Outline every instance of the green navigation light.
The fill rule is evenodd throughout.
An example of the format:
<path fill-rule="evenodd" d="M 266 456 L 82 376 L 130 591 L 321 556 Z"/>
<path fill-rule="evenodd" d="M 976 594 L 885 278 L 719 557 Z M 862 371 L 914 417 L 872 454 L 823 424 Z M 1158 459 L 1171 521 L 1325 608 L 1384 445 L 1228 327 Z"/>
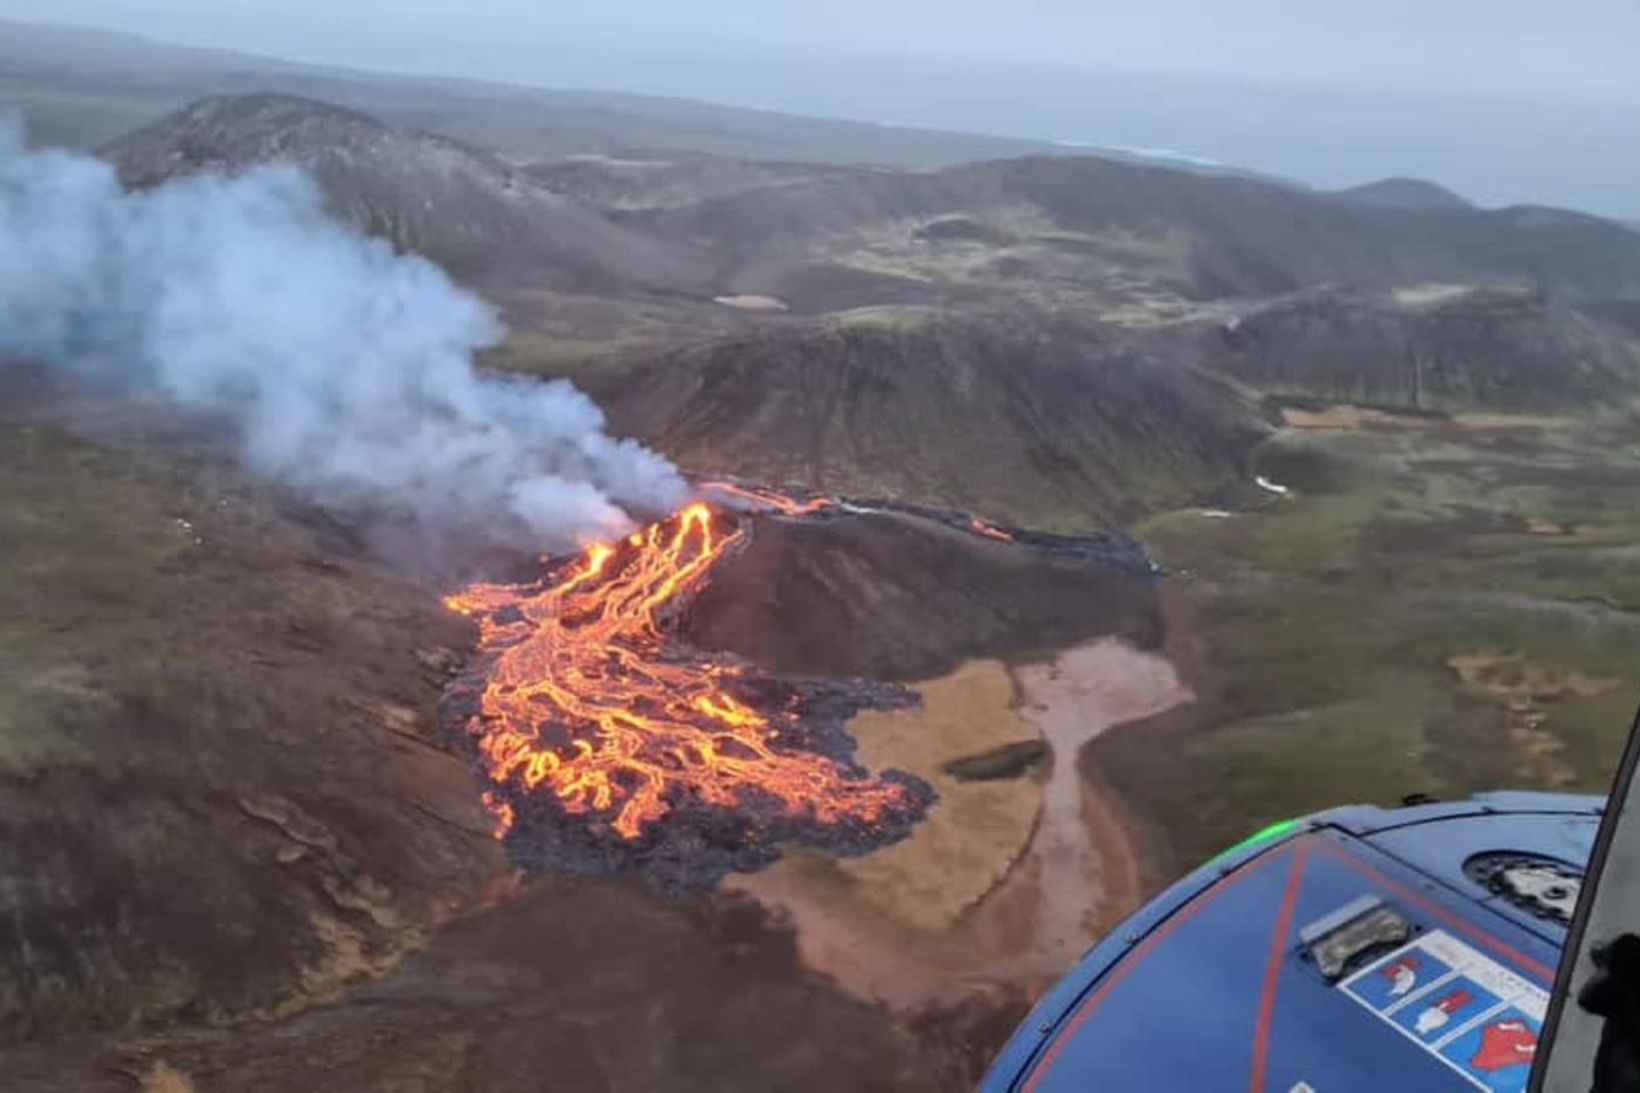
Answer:
<path fill-rule="evenodd" d="M 1209 864 L 1218 861 L 1259 844 L 1280 839 L 1300 828 L 1305 821 L 1301 818 L 1290 818 L 1273 823 L 1261 829 L 1225 850 L 1211 860 Z"/>

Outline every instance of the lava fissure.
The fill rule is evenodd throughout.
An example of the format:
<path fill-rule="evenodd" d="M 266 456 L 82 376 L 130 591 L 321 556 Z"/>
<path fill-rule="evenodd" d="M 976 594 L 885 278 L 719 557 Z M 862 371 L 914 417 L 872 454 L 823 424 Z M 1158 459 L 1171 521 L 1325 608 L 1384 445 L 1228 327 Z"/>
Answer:
<path fill-rule="evenodd" d="M 475 584 L 448 598 L 447 605 L 473 619 L 479 627 L 479 655 L 472 671 L 451 687 L 445 709 L 462 730 L 489 785 L 483 798 L 511 852 L 527 865 L 576 871 L 643 870 L 669 885 L 711 882 L 728 869 L 754 869 L 774 859 L 781 841 L 802 840 L 842 853 L 861 853 L 902 836 L 933 801 L 931 787 L 899 771 L 870 776 L 853 762 L 853 743 L 842 727 L 860 708 L 905 705 L 916 697 L 902 688 L 860 681 L 794 684 L 780 681 L 736 658 L 691 650 L 675 637 L 675 621 L 718 564 L 748 534 L 735 517 L 698 502 L 614 545 L 594 545 L 578 558 L 551 566 L 537 582 L 515 585 Z M 783 498 L 795 513 L 816 510 Z"/>
<path fill-rule="evenodd" d="M 802 495 L 732 480 L 697 481 L 697 489 L 706 496 L 721 500 L 729 506 L 786 518 L 822 518 L 873 513 L 884 513 L 918 517 L 991 540 L 1033 549 L 1050 555 L 1082 559 L 1139 577 L 1155 577 L 1165 572 L 1134 538 L 1114 529 L 1076 535 L 1047 532 L 1000 524 L 963 511 L 895 500 L 832 497 L 814 494 Z"/>

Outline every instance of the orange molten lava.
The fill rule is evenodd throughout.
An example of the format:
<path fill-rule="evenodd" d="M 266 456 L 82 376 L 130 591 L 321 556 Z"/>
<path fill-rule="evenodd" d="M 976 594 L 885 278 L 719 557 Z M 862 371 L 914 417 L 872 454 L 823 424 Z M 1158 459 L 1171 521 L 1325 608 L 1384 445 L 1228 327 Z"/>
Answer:
<path fill-rule="evenodd" d="M 970 517 L 970 529 L 977 534 L 1005 542 L 1012 542 L 1016 539 L 1014 535 L 977 517 Z"/>
<path fill-rule="evenodd" d="M 749 672 L 740 662 L 691 654 L 679 648 L 668 632 L 678 607 L 703 586 L 715 564 L 743 537 L 737 528 L 720 535 L 711 507 L 697 502 L 615 546 L 595 545 L 574 563 L 537 585 L 474 584 L 446 600 L 447 605 L 479 622 L 481 654 L 490 658 L 477 711 L 467 724 L 488 777 L 497 787 L 554 794 L 565 811 L 607 821 L 614 833 L 631 841 L 687 795 L 716 806 L 737 806 L 751 792 L 790 815 L 830 824 L 843 820 L 871 822 L 907 802 L 904 785 L 858 776 L 826 755 L 781 745 L 782 732 L 797 720 L 793 711 L 759 712 L 734 695 L 734 684 Z M 496 820 L 498 838 L 515 823 L 514 807 L 499 793 L 485 793 L 484 803 Z"/>
<path fill-rule="evenodd" d="M 787 516 L 804 516 L 833 507 L 838 503 L 834 498 L 820 497 L 800 500 L 767 488 L 744 486 L 725 481 L 704 483 L 703 489 L 718 494 L 776 510 Z"/>

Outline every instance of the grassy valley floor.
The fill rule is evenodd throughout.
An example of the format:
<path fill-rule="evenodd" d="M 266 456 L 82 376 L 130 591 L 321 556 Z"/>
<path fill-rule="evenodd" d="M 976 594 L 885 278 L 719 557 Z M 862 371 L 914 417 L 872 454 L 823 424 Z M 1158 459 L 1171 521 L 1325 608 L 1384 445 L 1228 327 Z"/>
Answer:
<path fill-rule="evenodd" d="M 1628 408 L 1580 419 L 1485 417 L 1416 418 L 1334 409 L 1288 413 L 1287 426 L 1256 453 L 1256 470 L 1281 492 L 1251 511 L 1180 510 L 1153 517 L 1134 530 L 1172 570 L 1172 651 L 1199 697 L 1195 703 L 1102 735 L 1084 753 L 1084 766 L 1135 816 L 1155 887 L 1268 821 L 1349 802 L 1395 803 L 1411 792 L 1450 798 L 1497 787 L 1604 791 L 1640 699 L 1640 419 Z"/>

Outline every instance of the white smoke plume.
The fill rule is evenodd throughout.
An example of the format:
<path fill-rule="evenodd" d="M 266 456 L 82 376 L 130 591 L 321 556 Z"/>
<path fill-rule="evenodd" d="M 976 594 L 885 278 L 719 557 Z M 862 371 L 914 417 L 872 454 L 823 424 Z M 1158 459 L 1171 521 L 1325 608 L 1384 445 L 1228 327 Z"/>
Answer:
<path fill-rule="evenodd" d="M 606 435 L 601 411 L 571 384 L 482 376 L 473 365 L 473 353 L 497 342 L 504 330 L 489 308 L 426 260 L 394 254 L 386 243 L 359 235 L 329 218 L 316 185 L 296 170 L 268 166 L 231 178 L 204 176 L 174 181 L 148 192 L 125 193 L 109 165 L 83 155 L 25 148 L 19 126 L 0 117 L 0 354 L 22 355 L 141 385 L 190 408 L 224 414 L 241 435 L 248 464 L 322 502 L 390 509 L 425 521 L 472 526 L 525 548 L 551 550 L 623 533 L 632 523 L 628 511 L 668 511 L 687 491 L 675 469 L 652 451 Z"/>

